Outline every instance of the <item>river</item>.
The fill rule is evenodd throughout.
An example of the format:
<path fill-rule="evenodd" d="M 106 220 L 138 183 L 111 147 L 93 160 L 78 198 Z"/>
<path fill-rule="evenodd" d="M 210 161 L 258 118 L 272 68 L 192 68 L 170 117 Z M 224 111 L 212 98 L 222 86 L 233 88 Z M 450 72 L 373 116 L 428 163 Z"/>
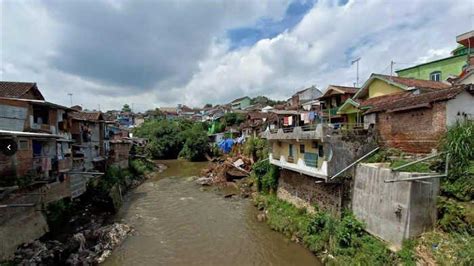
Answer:
<path fill-rule="evenodd" d="M 248 199 L 227 199 L 212 189 L 205 190 L 191 181 L 189 177 L 199 175 L 200 170 L 208 163 L 194 163 L 175 160 L 163 161 L 169 168 L 155 178 L 147 181 L 139 187 L 128 194 L 125 200 L 124 205 L 117 215 L 117 220 L 121 220 L 133 226 L 136 231 L 123 242 L 104 263 L 104 265 L 322 265 L 315 256 L 302 246 L 292 242 L 279 233 L 273 231 L 264 223 L 256 222 L 256 210 Z"/>

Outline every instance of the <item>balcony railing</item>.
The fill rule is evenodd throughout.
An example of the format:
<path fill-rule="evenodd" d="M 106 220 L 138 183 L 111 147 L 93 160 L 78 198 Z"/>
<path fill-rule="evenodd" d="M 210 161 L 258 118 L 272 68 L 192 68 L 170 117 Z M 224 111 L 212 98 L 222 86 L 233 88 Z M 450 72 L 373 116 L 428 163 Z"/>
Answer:
<path fill-rule="evenodd" d="M 293 127 L 286 127 L 277 129 L 273 129 L 262 133 L 262 137 L 269 139 L 320 139 L 322 136 L 322 124 L 310 124 L 301 126 Z"/>
<path fill-rule="evenodd" d="M 270 152 L 270 163 L 279 167 L 307 175 L 324 179 L 327 179 L 327 161 L 322 161 L 319 167 L 317 155 L 316 153 L 305 153 L 304 159 L 302 158 L 295 158 L 291 156 L 282 156 L 279 158 Z"/>
<path fill-rule="evenodd" d="M 338 112 L 339 107 L 332 107 L 334 108 L 323 109 L 323 115 L 325 115 L 336 116 L 337 114 L 337 110 Z"/>

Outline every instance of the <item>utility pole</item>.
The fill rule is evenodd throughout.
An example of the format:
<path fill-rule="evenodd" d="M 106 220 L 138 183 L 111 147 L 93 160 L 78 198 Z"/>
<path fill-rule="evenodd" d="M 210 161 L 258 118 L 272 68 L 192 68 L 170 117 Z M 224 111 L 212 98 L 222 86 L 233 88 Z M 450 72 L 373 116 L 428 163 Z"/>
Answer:
<path fill-rule="evenodd" d="M 70 107 L 74 106 L 73 105 L 72 102 L 72 98 L 73 94 L 72 93 L 68 93 L 68 95 L 70 98 Z"/>
<path fill-rule="evenodd" d="M 394 76 L 393 75 L 393 67 L 395 63 L 392 59 L 391 61 L 390 64 L 390 77 Z"/>
<path fill-rule="evenodd" d="M 355 62 L 356 66 L 356 75 L 357 73 L 356 80 L 356 87 L 360 86 L 359 85 L 359 62 L 361 58 L 359 57 L 355 59 L 356 60 L 351 61 L 351 65 L 353 65 Z"/>

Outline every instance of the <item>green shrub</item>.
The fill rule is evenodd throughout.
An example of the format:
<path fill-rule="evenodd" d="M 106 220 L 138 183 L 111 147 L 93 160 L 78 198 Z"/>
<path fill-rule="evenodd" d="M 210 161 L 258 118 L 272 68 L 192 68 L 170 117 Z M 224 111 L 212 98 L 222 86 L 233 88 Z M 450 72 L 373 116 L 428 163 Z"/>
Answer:
<path fill-rule="evenodd" d="M 149 162 L 145 160 L 139 159 L 133 159 L 135 160 L 130 160 L 129 166 L 129 170 L 133 177 L 138 177 L 143 175 L 148 172 L 153 170 L 153 165 Z"/>
<path fill-rule="evenodd" d="M 405 240 L 403 243 L 402 248 L 397 254 L 400 261 L 403 265 L 407 265 L 412 266 L 416 265 L 416 257 L 415 248 L 416 244 L 417 244 L 415 240 Z"/>
<path fill-rule="evenodd" d="M 230 126 L 239 125 L 246 120 L 244 114 L 239 113 L 229 112 L 230 113 L 225 113 L 223 119 L 226 126 Z"/>
<path fill-rule="evenodd" d="M 50 229 L 54 231 L 58 229 L 68 221 L 71 216 L 72 205 L 70 200 L 66 199 L 62 199 L 60 200 L 55 202 L 49 203 L 46 207 L 46 219 Z"/>
<path fill-rule="evenodd" d="M 438 216 L 438 224 L 440 228 L 446 232 L 453 232 L 474 234 L 474 225 L 469 221 L 467 217 L 465 208 L 454 200 L 444 197 L 439 197 L 437 202 Z"/>
<path fill-rule="evenodd" d="M 261 191 L 267 193 L 274 192 L 277 190 L 278 184 L 279 172 L 279 168 L 275 166 L 270 164 L 268 160 L 259 161 L 252 166 L 253 173 L 255 174 L 257 183 L 257 187 L 258 191 Z"/>
<path fill-rule="evenodd" d="M 364 231 L 364 224 L 356 219 L 352 214 L 346 214 L 342 219 L 339 225 L 336 236 L 337 236 L 339 243 L 340 247 L 351 247 L 355 242 L 356 244 L 357 239 L 363 236 L 365 232 Z"/>
<path fill-rule="evenodd" d="M 442 191 L 445 195 L 452 196 L 460 200 L 469 201 L 474 198 L 474 174 L 472 170 L 474 167 L 474 122 L 466 120 L 467 121 L 459 121 L 454 125 L 448 129 L 441 143 L 441 149 L 449 154 L 449 168 L 448 177 L 442 179 L 442 183 L 441 185 Z"/>
<path fill-rule="evenodd" d="M 274 195 L 261 195 L 256 198 L 257 205 L 265 208 L 268 212 L 268 217 L 267 222 L 272 229 L 281 232 L 288 237 L 300 239 L 310 250 L 324 257 L 330 254 L 335 258 L 327 263 L 338 265 L 383 265 L 396 264 L 397 258 L 386 247 L 384 243 L 364 232 L 364 225 L 359 221 L 350 213 L 344 213 L 341 219 L 332 216 L 328 213 L 323 211 L 318 211 L 314 214 L 307 213 L 305 209 L 300 209 L 289 203 L 279 199 Z"/>
<path fill-rule="evenodd" d="M 200 161 L 205 159 L 205 154 L 210 154 L 210 149 L 209 140 L 207 135 L 202 125 L 200 124 L 195 124 L 189 129 L 181 133 L 184 140 L 184 144 L 182 149 L 179 154 L 179 157 L 192 161 Z"/>
<path fill-rule="evenodd" d="M 261 138 L 251 137 L 246 140 L 246 141 L 244 145 L 244 154 L 247 156 L 252 157 L 255 161 L 262 160 L 268 158 L 268 144 L 267 140 Z"/>

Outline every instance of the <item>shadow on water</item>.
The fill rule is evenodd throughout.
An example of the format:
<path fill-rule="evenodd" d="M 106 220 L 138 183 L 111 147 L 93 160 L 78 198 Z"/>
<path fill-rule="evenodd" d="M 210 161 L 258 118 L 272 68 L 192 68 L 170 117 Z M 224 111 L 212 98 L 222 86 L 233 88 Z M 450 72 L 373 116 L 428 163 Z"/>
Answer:
<path fill-rule="evenodd" d="M 256 221 L 256 211 L 249 200 L 226 199 L 211 191 L 203 191 L 187 177 L 199 175 L 201 170 L 208 163 L 193 163 L 175 160 L 164 161 L 169 168 L 152 180 L 148 181 L 130 193 L 117 217 L 136 228 L 136 232 L 114 251 L 112 255 L 104 264 L 109 265 L 292 265 L 321 265 L 317 258 L 303 247 L 288 240 L 280 234 L 269 229 L 267 225 Z"/>

